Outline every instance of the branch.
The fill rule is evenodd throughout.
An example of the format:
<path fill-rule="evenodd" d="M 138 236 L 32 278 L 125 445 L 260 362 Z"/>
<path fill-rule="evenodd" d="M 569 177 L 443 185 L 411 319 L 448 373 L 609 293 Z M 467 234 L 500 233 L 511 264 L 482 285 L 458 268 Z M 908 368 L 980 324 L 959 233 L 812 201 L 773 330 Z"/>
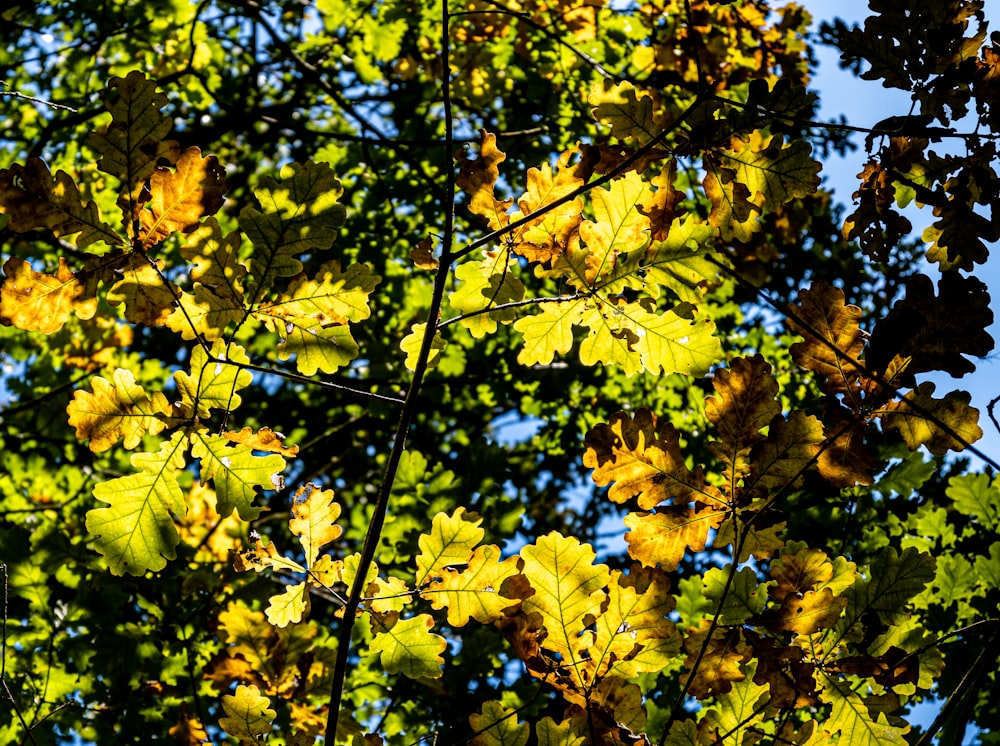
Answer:
<path fill-rule="evenodd" d="M 441 0 L 442 24 L 442 52 L 443 86 L 442 91 L 445 131 L 445 145 L 443 149 L 444 173 L 448 174 L 443 205 L 445 223 L 442 238 L 442 254 L 436 273 L 423 337 L 409 388 L 407 392 L 370 521 L 353 583 L 345 606 L 339 631 L 336 658 L 332 677 L 325 736 L 328 743 L 334 742 L 342 710 L 342 698 L 350 652 L 352 632 L 363 593 L 366 577 L 381 537 L 392 487 L 404 451 L 407 435 L 417 410 L 420 391 L 437 329 L 435 322 L 439 315 L 452 265 L 456 258 L 453 252 L 454 237 L 454 208 L 456 181 L 452 160 L 454 148 L 451 99 L 450 95 L 449 26 L 448 0 Z"/>

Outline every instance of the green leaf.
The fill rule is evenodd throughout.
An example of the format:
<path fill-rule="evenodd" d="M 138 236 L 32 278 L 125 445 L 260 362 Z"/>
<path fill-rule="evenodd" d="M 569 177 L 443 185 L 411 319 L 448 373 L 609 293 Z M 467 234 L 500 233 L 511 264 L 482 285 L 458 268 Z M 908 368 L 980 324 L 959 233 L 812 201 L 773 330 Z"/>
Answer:
<path fill-rule="evenodd" d="M 719 614 L 719 623 L 725 625 L 735 625 L 742 624 L 763 610 L 768 594 L 768 584 L 758 584 L 756 574 L 752 568 L 744 567 L 737 571 L 727 593 L 724 594 L 725 586 L 730 570 L 728 565 L 722 568 L 712 568 L 703 575 L 704 597 L 715 604 L 714 608 Z"/>
<path fill-rule="evenodd" d="M 980 473 L 955 476 L 950 481 L 945 493 L 954 503 L 955 508 L 965 515 L 971 516 L 987 530 L 997 532 L 1000 528 L 1000 490 L 997 479 L 991 480 L 989 475 Z"/>
<path fill-rule="evenodd" d="M 524 296 L 524 285 L 504 266 L 497 268 L 496 258 L 488 257 L 481 262 L 469 262 L 459 265 L 455 270 L 455 276 L 462 284 L 449 297 L 450 306 L 461 314 L 476 314 L 460 321 L 461 325 L 469 330 L 474 338 L 479 339 L 496 331 L 498 321 L 508 323 L 514 319 L 514 308 L 497 311 L 486 311 L 496 305 L 520 301 Z"/>
<path fill-rule="evenodd" d="M 444 638 L 430 632 L 434 625 L 433 618 L 428 614 L 422 614 L 409 619 L 401 619 L 388 629 L 377 633 L 373 638 L 370 647 L 372 651 L 380 654 L 380 660 L 386 673 L 393 674 L 401 672 L 411 678 L 438 678 L 442 676 L 441 668 L 444 663 L 441 653 L 446 649 L 447 643 Z"/>
<path fill-rule="evenodd" d="M 135 453 L 131 458 L 132 465 L 141 471 L 137 473 L 98 483 L 94 489 L 94 496 L 110 507 L 89 510 L 86 520 L 87 529 L 93 536 L 96 549 L 103 554 L 111 572 L 116 575 L 142 575 L 149 570 L 158 571 L 176 557 L 175 549 L 179 539 L 173 516 L 183 516 L 187 511 L 176 473 L 184 467 L 185 438 L 179 431 L 155 453 Z"/>
<path fill-rule="evenodd" d="M 305 252 L 331 248 L 345 219 L 346 208 L 337 202 L 343 191 L 330 166 L 309 161 L 302 165 L 294 163 L 281 168 L 280 181 L 268 176 L 262 178 L 260 187 L 254 191 L 262 210 L 249 206 L 240 211 L 239 225 L 255 247 L 248 266 L 253 279 L 248 288 L 248 294 L 254 305 L 261 300 L 264 292 L 280 277 L 293 277 L 301 272 L 302 264 L 296 256 Z"/>
<path fill-rule="evenodd" d="M 212 408 L 231 411 L 237 408 L 243 400 L 236 392 L 250 385 L 252 378 L 250 372 L 240 367 L 240 363 L 250 363 L 249 358 L 241 347 L 217 339 L 211 349 L 212 360 L 201 345 L 194 347 L 191 354 L 191 374 L 179 371 L 173 375 L 181 399 L 180 406 L 185 413 L 202 418 L 210 417 Z"/>
<path fill-rule="evenodd" d="M 212 481 L 218 498 L 217 510 L 220 517 L 229 516 L 235 508 L 243 521 L 255 520 L 259 515 L 261 508 L 251 506 L 260 488 L 270 490 L 279 489 L 283 484 L 281 473 L 285 466 L 285 459 L 277 454 L 255 455 L 253 449 L 246 445 L 234 444 L 224 436 L 211 435 L 204 428 L 191 433 L 192 456 L 201 459 L 201 478 L 203 482 Z"/>
<path fill-rule="evenodd" d="M 530 729 L 527 723 L 519 723 L 517 717 L 517 711 L 511 708 L 504 708 L 499 702 L 489 701 L 483 703 L 480 713 L 474 713 L 469 716 L 470 723 L 476 734 L 472 742 L 476 746 L 525 746 L 530 736 Z"/>

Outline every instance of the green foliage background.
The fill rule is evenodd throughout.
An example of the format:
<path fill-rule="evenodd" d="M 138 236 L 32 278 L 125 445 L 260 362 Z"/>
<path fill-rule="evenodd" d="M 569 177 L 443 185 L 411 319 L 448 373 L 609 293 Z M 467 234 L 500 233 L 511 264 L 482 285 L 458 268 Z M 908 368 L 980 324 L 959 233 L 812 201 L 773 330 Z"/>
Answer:
<path fill-rule="evenodd" d="M 337 206 L 332 248 L 314 246 L 297 257 L 306 276 L 363 263 L 380 278 L 349 327 L 359 352 L 334 370 L 307 371 L 281 350 L 281 326 L 233 322 L 222 338 L 245 349 L 247 362 L 226 394 L 212 398 L 197 375 L 213 347 L 167 326 L 134 318 L 141 301 L 98 291 L 93 317 L 77 312 L 52 334 L 19 328 L 6 305 L 0 335 L 7 402 L 0 413 L 0 555 L 6 582 L 0 740 L 12 743 L 128 743 L 150 740 L 306 743 L 337 728 L 326 707 L 332 689 L 342 705 L 337 741 L 524 743 L 517 721 L 540 743 L 675 743 L 818 742 L 953 743 L 972 724 L 990 744 L 998 728 L 996 645 L 1000 594 L 1000 484 L 947 452 L 966 448 L 942 427 L 974 433 L 977 413 L 962 402 L 912 416 L 931 423 L 925 438 L 889 426 L 895 402 L 931 371 L 969 372 L 968 357 L 989 353 L 989 297 L 973 280 L 996 239 L 999 41 L 981 22 L 982 2 L 902 5 L 875 2 L 866 27 L 833 26 L 811 38 L 804 9 L 758 1 L 444 3 L 406 1 L 112 2 L 19 2 L 0 12 L 4 173 L 34 157 L 67 174 L 110 224 L 121 197 L 98 138 L 113 121 L 104 103 L 108 81 L 139 69 L 166 96 L 162 112 L 180 153 L 195 146 L 225 168 L 225 203 L 215 213 L 222 235 L 315 203 L 280 191 L 292 163 L 328 164 L 320 191 Z M 521 633 L 489 624 L 456 625 L 414 582 L 436 516 L 461 510 L 481 516 L 482 542 L 513 556 L 554 533 L 602 550 L 597 562 L 625 572 L 642 558 L 624 551 L 625 513 L 584 466 L 585 438 L 620 412 L 650 411 L 674 427 L 686 470 L 707 464 L 709 485 L 720 488 L 726 473 L 712 444 L 726 419 L 708 414 L 721 370 L 757 353 L 768 362 L 781 416 L 800 410 L 815 417 L 825 439 L 850 419 L 857 439 L 844 460 L 875 478 L 856 478 L 851 466 L 804 469 L 771 491 L 781 538 L 856 565 L 860 574 L 835 628 L 858 660 L 816 668 L 823 696 L 778 706 L 755 676 L 770 658 L 749 640 L 789 633 L 765 611 L 778 546 L 762 546 L 749 566 L 724 542 L 689 550 L 675 568 L 662 564 L 679 631 L 705 623 L 741 640 L 739 672 L 697 694 L 693 632 L 641 679 L 643 716 L 627 722 L 596 688 L 572 700 L 556 672 L 517 651 Z M 696 252 L 717 262 L 689 299 L 664 293 L 645 305 L 660 314 L 689 300 L 714 324 L 720 347 L 710 370 L 625 372 L 599 351 L 597 365 L 580 361 L 585 324 L 575 326 L 573 351 L 534 366 L 519 363 L 530 302 L 477 333 L 461 323 L 457 275 L 415 264 L 412 252 L 424 245 L 441 262 L 501 257 L 492 278 L 519 277 L 529 301 L 591 291 L 585 281 L 516 247 L 513 231 L 498 236 L 475 200 L 521 198 L 535 169 L 580 146 L 594 180 L 616 169 L 645 145 L 656 149 L 633 170 L 648 188 L 667 159 L 675 163 L 676 210 L 705 228 Z M 283 455 L 285 491 L 269 489 L 270 466 L 249 479 L 251 499 L 219 510 L 192 464 L 175 475 L 184 507 L 173 507 L 177 552 L 136 577 L 106 557 L 91 521 L 113 481 L 135 471 L 134 453 L 157 453 L 170 435 L 141 429 L 137 451 L 93 448 L 66 420 L 74 395 L 124 369 L 145 392 L 164 392 L 163 427 L 198 421 L 206 450 L 224 430 L 272 428 L 299 451 Z M 868 136 L 867 151 L 852 154 L 870 177 L 853 206 L 838 205 L 818 186 L 797 191 L 779 162 L 766 177 L 767 204 L 736 187 L 753 179 L 745 143 L 786 142 L 807 165 L 848 149 L 846 124 L 817 122 L 817 95 L 809 89 L 812 47 L 834 43 L 865 79 L 912 92 L 915 109 L 895 123 L 849 122 Z M 301 623 L 270 627 L 263 611 L 303 567 L 291 493 L 310 483 L 334 493 L 342 532 L 324 549 L 346 565 L 336 584 L 305 587 L 310 609 Z M 825 279 L 858 309 L 858 350 L 872 368 L 840 384 L 791 348 L 809 337 L 801 292 Z M 17 181 L 5 175 L 2 254 L 53 274 L 63 259 L 78 273 L 94 251 L 40 223 L 22 231 L 10 218 Z M 386 661 L 384 633 L 398 611 L 406 624 L 426 614 L 447 644 L 436 678 Z M 359 584 L 367 615 L 348 627 L 342 609 L 367 535 L 381 579 L 406 581 L 414 595 L 404 609 L 372 609 L 372 594 Z M 128 250 L 160 264 L 156 283 L 192 287 L 184 230 L 148 248 L 124 225 Z M 260 537 L 296 564 L 248 574 L 233 568 Z M 427 375 L 414 327 L 431 322 L 446 343 Z M 496 135 L 498 177 L 466 187 L 463 176 L 489 173 L 476 159 L 489 150 L 481 131 Z M 911 707 L 929 699 L 943 704 L 932 728 L 906 727 Z M 895 208 L 914 200 L 925 205 L 926 224 L 902 229 Z M 605 303 L 632 303 L 649 289 L 646 280 L 606 291 Z M 538 429 L 515 443 L 500 439 L 499 423 L 528 420 Z M 954 136 L 966 155 L 938 157 L 934 142 Z M 894 645 L 904 656 L 898 682 L 882 670 Z M 502 708 L 516 709 L 510 737 L 495 733 Z M 849 731 L 844 707 L 855 709 L 870 742 Z M 787 652 L 772 655 L 795 686 L 802 687 Z M 757 518 L 741 519 L 733 502 L 733 540 Z M 258 270 L 254 281 L 286 283 L 289 275 Z M 951 128 L 968 111 L 977 120 L 974 133 Z M 900 609 L 885 608 L 879 587 L 899 594 Z M 247 267 L 261 254 L 256 240 L 241 250 Z M 893 585 L 898 566 L 924 580 Z M 738 510 L 764 511 L 748 489 Z M 6 264 L 4 292 L 14 293 L 13 264 Z M 889 366 L 898 358 L 910 366 L 893 379 Z M 936 276 L 918 275 L 926 255 Z M 250 690 L 268 691 L 270 711 Z"/>

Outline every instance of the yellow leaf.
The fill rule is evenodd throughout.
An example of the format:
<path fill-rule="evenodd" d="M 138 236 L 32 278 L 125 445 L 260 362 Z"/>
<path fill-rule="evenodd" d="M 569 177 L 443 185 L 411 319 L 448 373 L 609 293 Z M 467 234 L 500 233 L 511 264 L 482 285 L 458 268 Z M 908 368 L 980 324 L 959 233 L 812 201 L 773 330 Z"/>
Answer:
<path fill-rule="evenodd" d="M 538 364 L 547 365 L 553 361 L 555 355 L 569 352 L 573 344 L 573 325 L 579 323 L 583 316 L 585 305 L 583 299 L 567 298 L 567 302 L 551 302 L 539 304 L 542 312 L 518 319 L 512 326 L 524 336 L 524 345 L 517 357 L 518 362 L 527 366 Z"/>
<path fill-rule="evenodd" d="M 439 577 L 428 585 L 424 593 L 434 609 L 447 608 L 448 622 L 454 626 L 465 626 L 471 617 L 482 624 L 492 623 L 500 618 L 504 609 L 512 605 L 512 601 L 499 595 L 500 588 L 504 580 L 518 572 L 516 555 L 500 561 L 500 550 L 496 545 L 477 546 L 468 560 L 468 567 L 460 571 L 452 568 L 443 568 Z"/>
<path fill-rule="evenodd" d="M 411 331 L 400 343 L 401 350 L 406 353 L 404 364 L 408 370 L 415 371 L 423 341 L 426 327 L 426 323 L 416 323 L 411 326 Z M 435 329 L 433 333 L 433 337 L 427 360 L 427 368 L 433 368 L 440 362 L 441 354 L 447 343 L 442 337 L 439 331 Z"/>
<path fill-rule="evenodd" d="M 483 519 L 474 513 L 467 513 L 464 508 L 458 507 L 451 516 L 441 512 L 434 516 L 430 531 L 417 539 L 420 550 L 416 558 L 416 585 L 421 586 L 439 575 L 444 568 L 455 565 L 467 565 L 470 561 L 473 550 L 482 539 L 485 532 L 480 526 Z"/>
<path fill-rule="evenodd" d="M 58 331 L 74 313 L 82 319 L 90 319 L 96 310 L 97 300 L 70 269 L 65 258 L 61 257 L 55 276 L 34 271 L 28 262 L 17 257 L 10 257 L 3 266 L 6 279 L 0 289 L 0 320 L 25 331 L 36 331 L 48 334 Z"/>
<path fill-rule="evenodd" d="M 830 588 L 824 588 L 819 591 L 808 590 L 801 594 L 797 593 L 788 594 L 783 598 L 780 609 L 776 612 L 776 620 L 768 626 L 775 630 L 784 630 L 803 635 L 809 635 L 821 629 L 827 629 L 834 626 L 841 613 L 847 605 L 847 599 L 835 596 Z"/>
<path fill-rule="evenodd" d="M 529 260 L 550 268 L 555 259 L 563 253 L 580 225 L 584 203 L 582 198 L 578 197 L 549 211 L 521 227 L 515 234 L 517 241 L 514 251 Z M 578 151 L 569 149 L 560 155 L 555 173 L 547 162 L 536 168 L 530 168 L 527 173 L 527 190 L 518 200 L 519 210 L 510 215 L 510 221 L 516 221 L 539 211 L 583 185 L 585 181 L 578 173 L 579 169 L 570 165 L 570 161 Z"/>
<path fill-rule="evenodd" d="M 680 506 L 664 506 L 653 512 L 628 513 L 623 521 L 630 531 L 625 535 L 629 556 L 649 567 L 659 566 L 668 571 L 675 570 L 687 549 L 697 553 L 705 548 L 711 529 L 717 528 L 722 522 L 726 514 L 721 508 L 701 505 L 696 502 L 696 507 Z"/>
<path fill-rule="evenodd" d="M 93 496 L 108 506 L 89 510 L 86 519 L 86 528 L 93 535 L 95 548 L 103 555 L 111 572 L 116 575 L 130 574 L 138 577 L 149 570 L 158 571 L 165 567 L 167 561 L 175 558 L 179 536 L 174 521 L 174 516 L 183 516 L 186 511 L 183 494 L 177 480 L 177 474 L 184 466 L 185 440 L 182 433 L 176 432 L 170 441 L 163 442 L 157 453 L 135 453 L 129 461 L 140 472 L 97 483 Z"/>
<path fill-rule="evenodd" d="M 148 249 L 161 242 L 173 232 L 189 232 L 199 227 L 200 219 L 216 213 L 222 206 L 226 189 L 225 172 L 214 155 L 203 157 L 199 148 L 191 146 L 182 153 L 174 168 L 157 167 L 150 178 L 150 198 L 139 215 L 143 232 L 141 236 L 143 248 Z"/>
<path fill-rule="evenodd" d="M 258 687 L 241 685 L 237 687 L 235 695 L 225 695 L 222 699 L 222 707 L 227 716 L 219 719 L 219 726 L 229 735 L 258 742 L 271 730 L 271 723 L 276 716 L 276 711 L 269 709 L 270 699 L 260 694 Z"/>
<path fill-rule="evenodd" d="M 70 425 L 76 428 L 76 437 L 82 440 L 90 439 L 90 449 L 95 453 L 107 450 L 121 438 L 126 449 L 131 450 L 137 447 L 146 434 L 155 435 L 163 430 L 165 423 L 161 416 L 171 413 L 171 407 L 162 393 L 156 392 L 149 396 L 135 380 L 134 376 L 129 370 L 120 368 L 115 370 L 111 380 L 98 376 L 94 377 L 91 384 L 93 393 L 77 390 L 67 408 Z"/>
<path fill-rule="evenodd" d="M 524 297 L 524 284 L 510 271 L 506 261 L 499 261 L 497 257 L 487 256 L 484 260 L 464 263 L 455 267 L 455 278 L 462 283 L 449 297 L 450 306 L 461 314 L 475 314 L 459 322 L 478 340 L 496 331 L 498 321 L 508 323 L 514 320 L 514 308 L 509 308 L 498 311 L 488 310 L 496 305 L 519 301 Z"/>
<path fill-rule="evenodd" d="M 155 267 L 145 259 L 133 253 L 127 266 L 122 269 L 123 277 L 108 291 L 107 298 L 109 304 L 115 307 L 123 304 L 125 318 L 132 323 L 150 326 L 165 325 L 172 314 L 176 313 L 174 309 L 176 287 L 164 280 Z M 161 270 L 164 264 L 160 260 L 157 265 Z"/>
<path fill-rule="evenodd" d="M 534 614 L 538 614 L 546 634 L 540 645 L 557 656 L 567 675 L 581 687 L 586 684 L 581 667 L 583 659 L 579 651 L 579 638 L 592 619 L 598 615 L 607 596 L 605 590 L 610 578 L 607 566 L 593 564 L 596 556 L 592 548 L 572 537 L 564 537 L 553 531 L 520 550 L 520 555 L 524 564 L 522 572 L 534 593 L 521 598 L 521 612 L 530 618 Z"/>
<path fill-rule="evenodd" d="M 266 615 L 269 623 L 280 628 L 293 624 L 299 623 L 310 608 L 309 583 L 304 582 L 287 586 L 283 593 L 271 596 L 266 611 Z"/>
<path fill-rule="evenodd" d="M 496 147 L 496 135 L 481 129 L 479 155 L 476 159 L 461 159 L 459 174 L 456 180 L 457 186 L 471 196 L 469 207 L 470 211 L 486 219 L 490 230 L 496 230 L 509 224 L 510 219 L 506 212 L 512 203 L 512 199 L 497 201 L 494 196 L 494 187 L 499 176 L 499 164 L 505 160 L 506 155 Z"/>
<path fill-rule="evenodd" d="M 799 410 L 790 411 L 787 421 L 780 415 L 776 415 L 770 424 L 767 439 L 755 447 L 752 453 L 750 475 L 746 481 L 747 487 L 759 486 L 773 492 L 801 482 L 802 474 L 815 458 L 824 439 L 822 424 L 818 419 Z"/>
<path fill-rule="evenodd" d="M 293 497 L 292 517 L 288 524 L 291 532 L 298 537 L 304 553 L 306 566 L 311 567 L 316 563 L 321 549 L 338 538 L 342 533 L 342 528 L 335 523 L 341 512 L 340 505 L 333 501 L 334 495 L 333 489 L 322 490 L 316 485 L 310 483 L 299 488 Z"/>
<path fill-rule="evenodd" d="M 669 593 L 670 581 L 662 570 L 634 565 L 627 575 L 617 570 L 612 570 L 606 609 L 597 617 L 593 642 L 586 649 L 588 657 L 586 664 L 591 681 L 597 681 L 608 676 L 624 680 L 634 679 L 640 673 L 662 670 L 677 652 L 679 644 L 674 624 L 667 617 L 674 608 L 674 599 Z"/>
<path fill-rule="evenodd" d="M 401 612 L 412 599 L 412 595 L 408 586 L 403 580 L 391 576 L 387 578 L 376 577 L 366 590 L 367 595 L 365 601 L 369 609 L 379 614 L 385 614 L 389 612 Z"/>
<path fill-rule="evenodd" d="M 649 239 L 650 221 L 639 209 L 643 199 L 647 198 L 649 193 L 641 177 L 636 172 L 629 172 L 622 178 L 612 181 L 609 190 L 598 187 L 590 191 L 595 221 L 585 220 L 579 226 L 581 238 L 587 247 L 585 282 L 589 286 L 594 286 L 598 279 L 612 273 L 619 255 L 642 250 Z"/>
<path fill-rule="evenodd" d="M 240 404 L 241 398 L 237 391 L 249 385 L 253 379 L 250 372 L 240 367 L 240 363 L 249 363 L 249 358 L 242 347 L 234 344 L 227 344 L 221 339 L 214 341 L 211 350 L 212 360 L 201 345 L 192 349 L 190 364 L 191 374 L 179 370 L 174 375 L 175 384 L 181 400 L 180 409 L 188 416 L 194 415 L 206 419 L 211 416 L 211 409 L 235 410 Z"/>

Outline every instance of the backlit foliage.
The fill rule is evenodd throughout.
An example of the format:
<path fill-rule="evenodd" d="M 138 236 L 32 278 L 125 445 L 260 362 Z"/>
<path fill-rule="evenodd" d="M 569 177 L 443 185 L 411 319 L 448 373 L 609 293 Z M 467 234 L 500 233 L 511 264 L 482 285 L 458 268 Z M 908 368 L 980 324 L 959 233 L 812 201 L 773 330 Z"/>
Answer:
<path fill-rule="evenodd" d="M 975 275 L 998 233 L 996 155 L 1000 37 L 989 35 L 982 1 L 872 4 L 865 26 L 825 25 L 820 34 L 862 78 L 910 92 L 914 110 L 880 122 L 821 122 L 810 82 L 810 16 L 801 6 L 753 1 L 362 3 L 351 0 L 197 5 L 19 3 L 2 14 L 7 103 L 19 119 L 0 169 L 2 388 L 0 552 L 5 587 L 0 742 L 405 743 L 680 745 L 958 743 L 970 723 L 994 736 L 1000 726 L 996 654 L 1000 623 L 1000 482 L 953 455 L 975 449 L 985 426 L 967 391 L 940 391 L 928 374 L 966 375 L 992 350 L 990 294 Z M 824 161 L 854 131 L 864 140 L 853 207 L 841 212 L 822 185 Z M 930 724 L 912 713 L 935 701 L 942 715 Z"/>

